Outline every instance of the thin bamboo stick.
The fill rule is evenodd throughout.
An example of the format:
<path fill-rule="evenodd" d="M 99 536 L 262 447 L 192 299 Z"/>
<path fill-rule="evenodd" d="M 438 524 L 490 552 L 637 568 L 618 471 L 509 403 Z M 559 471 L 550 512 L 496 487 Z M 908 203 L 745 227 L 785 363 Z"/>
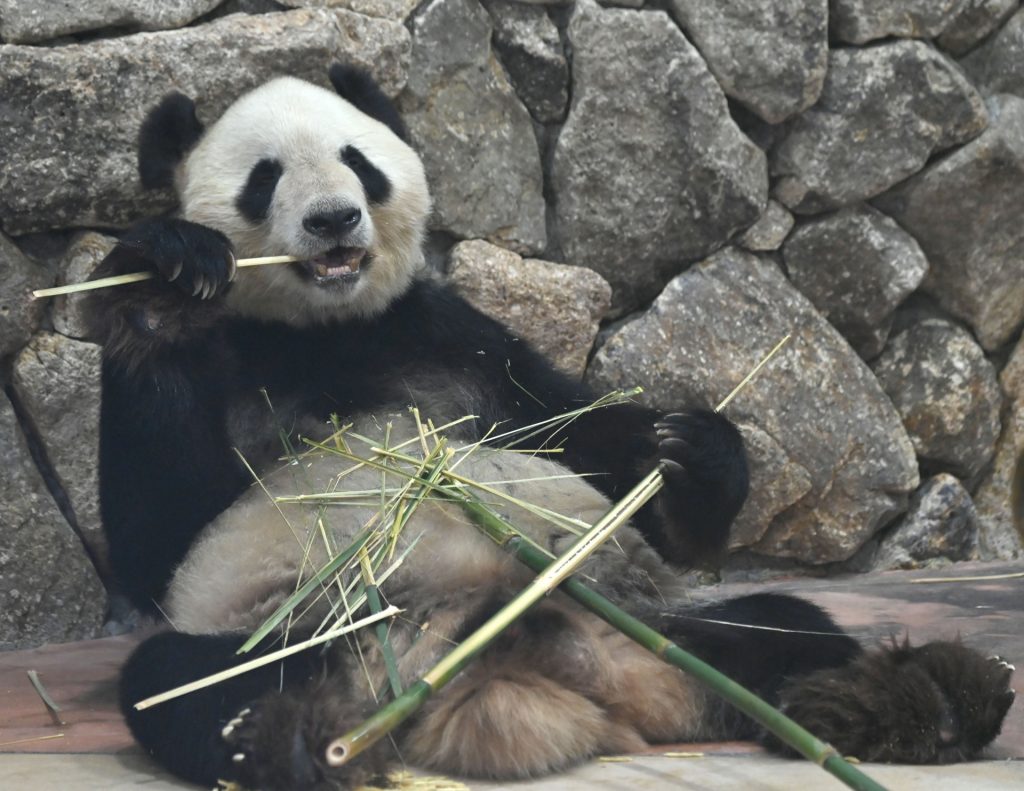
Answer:
<path fill-rule="evenodd" d="M 137 272 L 71 284 L 32 291 L 32 299 L 38 299 L 69 294 L 121 285 L 153 279 L 156 275 L 151 272 Z M 241 259 L 236 260 L 236 266 L 240 268 L 294 262 L 300 260 L 292 256 L 269 256 Z"/>
<path fill-rule="evenodd" d="M 391 606 L 378 613 L 342 627 L 330 630 L 316 637 L 270 653 L 236 666 L 145 699 L 134 704 L 135 710 L 142 710 L 194 691 L 207 687 L 257 668 L 283 659 L 314 646 L 321 644 L 384 619 L 389 618 L 402 612 L 399 607 Z"/>

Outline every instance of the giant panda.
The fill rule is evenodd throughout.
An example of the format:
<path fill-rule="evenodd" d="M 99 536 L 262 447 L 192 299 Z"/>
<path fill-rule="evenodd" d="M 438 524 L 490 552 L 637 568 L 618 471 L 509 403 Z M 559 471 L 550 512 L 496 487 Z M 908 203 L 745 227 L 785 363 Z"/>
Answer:
<path fill-rule="evenodd" d="M 411 436 L 410 405 L 440 424 L 473 414 L 449 432 L 453 444 L 478 441 L 495 423 L 510 431 L 592 403 L 595 395 L 557 371 L 525 342 L 463 301 L 424 266 L 423 237 L 430 204 L 424 171 L 394 107 L 366 72 L 340 64 L 328 71 L 332 89 L 280 77 L 242 96 L 206 130 L 191 99 L 175 92 L 150 111 L 140 132 L 139 167 L 144 187 L 176 189 L 181 211 L 129 228 L 96 276 L 144 270 L 156 275 L 147 282 L 95 292 L 90 305 L 94 335 L 104 343 L 100 462 L 102 516 L 116 579 L 133 604 L 169 625 L 142 642 L 123 667 L 119 692 L 126 721 L 141 747 L 180 778 L 209 786 L 222 779 L 257 790 L 354 788 L 396 760 L 460 776 L 521 779 L 555 772 L 600 753 L 636 750 L 654 742 L 762 736 L 756 725 L 559 593 L 534 608 L 394 735 L 343 768 L 328 765 L 325 746 L 368 714 L 385 675 L 372 636 L 340 641 L 139 712 L 133 703 L 237 663 L 240 644 L 323 558 L 304 556 L 309 531 L 325 530 L 343 547 L 370 517 L 369 506 L 303 516 L 302 505 L 277 506 L 264 492 L 335 486 L 379 487 L 379 474 L 367 471 L 338 480 L 335 467 L 313 454 L 282 464 L 282 442 L 329 435 L 339 421 L 369 435 Z M 543 439 L 557 454 L 524 454 L 494 446 L 469 454 L 463 472 L 480 481 L 504 481 L 521 498 L 587 522 L 659 464 L 666 486 L 580 572 L 587 583 L 805 723 L 844 753 L 871 760 L 942 762 L 972 757 L 994 738 L 1012 701 L 1009 666 L 952 642 L 865 651 L 816 606 L 797 598 L 764 594 L 696 605 L 676 568 L 717 560 L 749 486 L 741 436 L 727 418 L 697 407 L 666 415 L 629 402 L 586 412 Z M 407 685 L 523 587 L 531 575 L 476 531 L 456 507 L 431 500 L 415 515 L 416 546 L 383 591 L 404 613 L 389 628 L 402 679 Z M 554 554 L 572 538 L 531 512 L 504 504 L 504 514 Z M 237 257 L 293 255 L 301 262 L 234 272 Z M 315 611 L 291 624 L 293 642 L 323 614 Z M 275 634 L 256 650 L 277 647 Z"/>

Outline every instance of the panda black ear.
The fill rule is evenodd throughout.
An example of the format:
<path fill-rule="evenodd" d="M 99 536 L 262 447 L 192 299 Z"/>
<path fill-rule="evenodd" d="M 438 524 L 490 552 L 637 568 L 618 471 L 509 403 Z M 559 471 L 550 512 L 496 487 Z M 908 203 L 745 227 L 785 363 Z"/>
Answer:
<path fill-rule="evenodd" d="M 329 69 L 329 79 L 338 94 L 362 112 L 386 125 L 403 141 L 408 142 L 407 130 L 395 106 L 366 71 L 352 65 L 337 63 Z"/>
<path fill-rule="evenodd" d="M 141 182 L 145 190 L 173 186 L 174 170 L 188 151 L 198 142 L 203 132 L 203 127 L 196 115 L 194 102 L 188 97 L 178 92 L 173 92 L 164 97 L 162 101 L 148 113 L 140 129 L 138 163 Z"/>

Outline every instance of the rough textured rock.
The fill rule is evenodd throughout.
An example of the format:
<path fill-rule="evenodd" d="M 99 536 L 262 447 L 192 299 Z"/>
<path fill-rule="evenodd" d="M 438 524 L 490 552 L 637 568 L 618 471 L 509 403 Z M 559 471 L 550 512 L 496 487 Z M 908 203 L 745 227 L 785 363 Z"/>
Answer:
<path fill-rule="evenodd" d="M 479 240 L 461 242 L 452 249 L 448 278 L 465 298 L 485 313 L 497 319 L 534 346 L 564 371 L 578 378 L 582 375 L 597 334 L 599 322 L 607 314 L 611 299 L 611 288 L 599 274 L 587 269 L 532 259 L 524 259 L 512 252 Z"/>
<path fill-rule="evenodd" d="M 573 47 L 573 92 L 570 113 L 555 147 L 551 181 L 555 198 L 555 216 L 561 248 L 566 260 L 597 270 L 614 286 L 613 309 L 620 314 L 650 299 L 682 267 L 718 248 L 735 232 L 750 225 L 760 214 L 766 202 L 767 180 L 763 153 L 739 131 L 729 114 L 724 96 L 698 53 L 665 13 L 600 8 L 590 0 L 579 0 L 567 32 Z"/>
<path fill-rule="evenodd" d="M 977 477 L 993 455 L 1000 430 L 1001 395 L 994 370 L 981 349 L 968 332 L 953 324 L 939 320 L 925 320 L 894 336 L 872 366 L 876 376 L 898 411 L 914 445 L 923 473 L 946 471 L 968 481 Z"/>
<path fill-rule="evenodd" d="M 43 443 L 50 463 L 70 503 L 80 535 L 97 558 L 106 558 L 106 544 L 100 519 L 98 496 L 98 468 L 101 350 L 98 345 L 70 339 L 55 333 L 41 333 L 14 359 L 13 382 L 20 401 L 29 415 Z"/>
<path fill-rule="evenodd" d="M 785 455 L 810 478 L 811 491 L 785 510 L 757 515 L 769 528 L 752 548 L 759 553 L 817 563 L 847 559 L 882 526 L 901 513 L 919 480 L 913 449 L 898 416 L 872 374 L 841 337 L 789 283 L 773 263 L 728 247 L 673 280 L 644 316 L 625 325 L 597 352 L 586 377 L 601 389 L 642 383 L 644 400 L 662 409 L 675 409 L 686 403 L 714 406 L 787 333 L 794 335 L 787 348 L 728 406 L 729 417 L 741 424 L 754 424 L 771 437 Z"/>
<path fill-rule="evenodd" d="M 991 470 L 978 489 L 974 498 L 979 517 L 979 554 L 982 560 L 1024 558 L 1021 528 L 1024 524 L 1024 400 L 1016 400 L 1013 405 L 1004 423 Z"/>
<path fill-rule="evenodd" d="M 786 136 L 772 152 L 771 172 L 780 178 L 774 191 L 779 200 L 797 213 L 813 213 L 841 207 L 876 195 L 919 170 L 933 154 L 977 136 L 986 126 L 986 113 L 981 99 L 956 66 L 928 45 L 918 41 L 899 41 L 862 49 L 835 49 L 830 52 L 828 72 L 819 102 L 792 121 Z"/>
<path fill-rule="evenodd" d="M 1018 8 L 1019 0 L 968 0 L 962 6 L 960 12 L 937 39 L 937 43 L 944 49 L 958 56 L 970 50 L 996 29 Z"/>
<path fill-rule="evenodd" d="M 935 559 L 968 560 L 976 554 L 978 539 L 978 516 L 970 495 L 957 478 L 947 474 L 942 474 L 925 481 L 912 498 L 907 514 L 895 525 L 882 542 L 874 559 L 874 567 L 879 569 L 916 568 L 926 561 Z"/>
<path fill-rule="evenodd" d="M 486 4 L 494 22 L 494 43 L 516 92 L 533 117 L 540 123 L 558 122 L 564 118 L 568 104 L 569 69 L 557 29 L 544 8 L 506 0 L 492 0 Z"/>
<path fill-rule="evenodd" d="M 213 10 L 223 0 L 78 0 L 74 3 L 58 2 L 40 2 L 36 0 L 0 0 L 0 38 L 9 43 L 26 43 L 43 41 L 71 34 L 114 27 L 141 30 L 157 30 L 180 27 Z"/>
<path fill-rule="evenodd" d="M 58 267 L 58 284 L 71 284 L 85 282 L 117 242 L 116 238 L 93 232 L 87 232 L 77 237 L 69 247 Z M 52 317 L 54 328 L 62 334 L 74 338 L 85 338 L 88 333 L 83 309 L 86 292 L 54 297 Z"/>
<path fill-rule="evenodd" d="M 1002 391 L 1010 401 L 1024 400 L 1024 337 L 1017 343 L 1006 364 L 999 375 L 999 380 Z"/>
<path fill-rule="evenodd" d="M 960 61 L 961 65 L 978 88 L 987 95 L 1006 92 L 1024 97 L 1024 7 L 1006 23 L 998 33 Z"/>
<path fill-rule="evenodd" d="M 30 291 L 51 285 L 52 277 L 46 270 L 23 255 L 10 239 L 0 232 L 0 283 L 4 284 L 0 292 L 0 359 L 14 352 L 26 344 L 40 322 L 45 302 L 32 300 Z"/>
<path fill-rule="evenodd" d="M 727 2 L 708 2 L 704 0 L 670 0 L 669 7 L 690 39 L 695 43 L 725 92 L 769 123 L 777 123 L 813 104 L 821 90 L 827 63 L 827 36 L 828 0 L 774 0 L 770 4 L 759 0 L 731 0 Z"/>
<path fill-rule="evenodd" d="M 794 225 L 793 215 L 783 206 L 775 200 L 769 200 L 765 209 L 760 218 L 737 239 L 738 244 L 748 250 L 756 252 L 771 251 L 779 249 Z"/>
<path fill-rule="evenodd" d="M 763 537 L 770 525 L 770 518 L 798 502 L 813 489 L 811 473 L 789 455 L 786 450 L 767 433 L 752 423 L 739 423 L 738 427 L 741 431 L 748 454 L 750 470 L 750 494 L 730 530 L 729 549 L 737 549 L 754 545 Z"/>
<path fill-rule="evenodd" d="M 30 457 L 12 408 L 6 398 L 0 397 L 0 455 L 5 461 L 0 467 L 0 650 L 37 645 L 46 642 L 62 642 L 98 635 L 105 605 L 105 593 L 79 541 L 55 505 Z"/>
<path fill-rule="evenodd" d="M 423 159 L 434 198 L 433 227 L 463 238 L 485 238 L 521 252 L 541 251 L 546 245 L 545 212 L 539 151 L 529 114 L 520 102 L 491 49 L 492 24 L 488 13 L 474 0 L 432 0 L 413 19 L 414 46 L 407 87 L 401 98 L 401 107 L 410 132 Z"/>
<path fill-rule="evenodd" d="M 291 74 L 327 85 L 327 65 L 341 58 L 372 70 L 392 95 L 404 85 L 409 51 L 409 34 L 400 23 L 367 17 L 343 10 L 314 9 L 256 16 L 233 15 L 202 26 L 169 32 L 149 33 L 52 48 L 0 46 L 0 137 L 4 142 L 6 163 L 0 171 L 0 222 L 8 233 L 16 234 L 56 227 L 124 225 L 172 205 L 168 193 L 142 193 L 136 177 L 136 139 L 143 114 L 170 90 L 178 89 L 196 98 L 202 120 L 212 120 L 242 92 L 280 74 Z"/>
<path fill-rule="evenodd" d="M 791 281 L 845 337 L 863 358 L 870 359 L 882 351 L 891 326 L 893 311 L 920 283 L 927 271 L 928 263 L 917 242 L 888 217 L 869 207 L 856 206 L 804 224 L 789 236 L 783 249 L 783 256 Z"/>
<path fill-rule="evenodd" d="M 857 44 L 891 36 L 913 38 L 934 38 L 944 31 L 964 10 L 968 0 L 830 0 L 829 24 L 832 35 L 840 41 Z"/>
<path fill-rule="evenodd" d="M 1002 94 L 989 101 L 990 125 L 984 134 L 877 199 L 874 203 L 918 240 L 931 265 L 922 286 L 942 307 L 971 324 L 982 346 L 991 351 L 1010 339 L 1024 320 L 1024 227 L 1019 210 L 1024 203 L 1024 99 Z"/>
<path fill-rule="evenodd" d="M 347 9 L 363 15 L 398 20 L 406 20 L 419 3 L 419 0 L 276 0 L 282 5 L 294 8 L 313 8 L 322 7 Z"/>

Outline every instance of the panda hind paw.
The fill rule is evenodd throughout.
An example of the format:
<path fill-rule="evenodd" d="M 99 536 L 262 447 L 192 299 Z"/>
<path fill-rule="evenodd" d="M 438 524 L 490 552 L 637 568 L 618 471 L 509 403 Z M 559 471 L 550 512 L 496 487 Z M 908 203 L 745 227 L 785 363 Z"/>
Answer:
<path fill-rule="evenodd" d="M 786 714 L 845 755 L 852 755 L 862 760 L 922 764 L 952 763 L 972 759 L 996 738 L 1016 693 L 1009 687 L 1014 667 L 998 657 L 985 657 L 960 643 L 939 641 L 912 647 L 907 640 L 900 645 L 894 641 L 893 646 L 863 654 L 846 666 L 822 670 L 788 682 L 781 691 L 781 707 Z M 766 746 L 786 751 L 773 737 L 766 737 Z"/>
<path fill-rule="evenodd" d="M 344 791 L 357 788 L 383 775 L 385 767 L 380 750 L 372 748 L 349 765 L 334 768 L 326 762 L 326 751 L 329 743 L 363 720 L 365 712 L 357 712 L 355 708 L 324 696 L 322 691 L 314 693 L 286 691 L 269 693 L 242 710 L 222 728 L 221 735 L 229 753 L 232 779 L 246 789 L 265 791 Z"/>

